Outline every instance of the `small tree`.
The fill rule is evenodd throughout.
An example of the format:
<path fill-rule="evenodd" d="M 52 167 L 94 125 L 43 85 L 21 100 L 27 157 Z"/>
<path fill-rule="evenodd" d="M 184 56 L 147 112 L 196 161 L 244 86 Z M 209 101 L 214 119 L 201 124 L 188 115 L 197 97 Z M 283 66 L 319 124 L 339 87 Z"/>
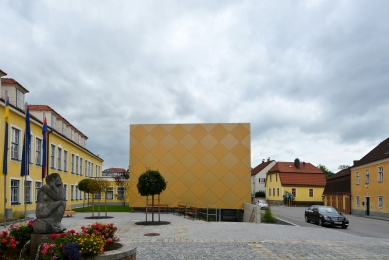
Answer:
<path fill-rule="evenodd" d="M 81 180 L 78 184 L 78 187 L 80 191 L 84 192 L 84 194 L 86 193 L 89 194 L 90 192 L 89 188 L 88 190 L 88 185 L 89 181 L 93 180 L 91 179 L 85 179 Z M 85 194 L 83 198 L 83 210 L 84 210 Z M 89 197 L 91 196 L 88 196 L 88 207 L 89 205 Z"/>
<path fill-rule="evenodd" d="M 99 191 L 97 192 L 104 193 L 104 197 L 105 197 L 104 201 L 105 207 L 105 215 L 107 218 L 107 210 L 106 199 L 106 195 L 107 187 L 111 186 L 110 185 L 110 184 L 106 179 L 102 179 L 100 178 L 96 180 L 96 181 L 99 187 Z M 100 218 L 100 198 L 99 200 L 99 205 L 98 210 L 99 210 L 98 214 Z"/>
<path fill-rule="evenodd" d="M 160 173 L 158 170 L 153 170 L 148 168 L 143 174 L 139 177 L 137 185 L 138 191 L 141 195 L 142 196 L 152 196 L 152 208 L 154 209 L 154 195 L 159 194 L 166 189 L 167 183 L 164 178 Z M 152 222 L 154 222 L 154 210 L 152 212 Z M 146 222 L 147 220 L 147 213 L 146 215 Z M 147 208 L 147 203 L 146 206 Z"/>
<path fill-rule="evenodd" d="M 124 189 L 125 193 L 123 194 L 124 196 L 118 198 L 120 201 L 121 199 L 124 207 L 127 197 L 126 195 L 128 190 L 129 190 L 130 185 L 129 180 L 130 178 L 129 169 L 124 173 L 117 173 L 113 175 L 112 176 L 112 177 L 115 181 L 117 187 L 121 187 Z"/>
<path fill-rule="evenodd" d="M 96 180 L 92 179 L 90 179 L 90 181 L 88 183 L 88 188 L 90 192 L 91 194 L 92 192 L 92 217 L 94 217 L 94 194 L 98 192 L 99 192 L 100 188 L 100 187 Z"/>

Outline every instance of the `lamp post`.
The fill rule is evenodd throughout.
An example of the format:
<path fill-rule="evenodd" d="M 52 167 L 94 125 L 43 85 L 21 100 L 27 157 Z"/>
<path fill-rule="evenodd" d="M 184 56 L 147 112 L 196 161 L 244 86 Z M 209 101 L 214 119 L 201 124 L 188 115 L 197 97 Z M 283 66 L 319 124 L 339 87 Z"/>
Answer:
<path fill-rule="evenodd" d="M 252 177 L 253 186 L 253 190 L 252 194 L 253 200 L 255 197 L 255 176 Z"/>

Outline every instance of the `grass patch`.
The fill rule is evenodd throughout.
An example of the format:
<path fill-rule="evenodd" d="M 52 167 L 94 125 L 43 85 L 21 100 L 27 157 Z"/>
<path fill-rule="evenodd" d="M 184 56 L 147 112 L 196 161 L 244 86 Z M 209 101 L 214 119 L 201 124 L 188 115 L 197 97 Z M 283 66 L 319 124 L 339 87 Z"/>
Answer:
<path fill-rule="evenodd" d="M 12 211 L 13 215 L 12 219 L 7 219 L 7 221 L 12 221 L 24 219 L 25 217 L 24 210 L 23 212 L 19 211 Z M 0 214 L 0 223 L 3 223 L 4 221 L 4 214 Z"/>
<path fill-rule="evenodd" d="M 262 217 L 264 222 L 269 223 L 277 223 L 277 220 L 273 215 L 271 211 L 270 207 L 269 207 L 265 209 L 265 212 Z"/>
<path fill-rule="evenodd" d="M 134 208 L 133 207 L 117 205 L 107 205 L 107 212 L 129 212 L 133 211 Z M 76 212 L 92 212 L 92 206 L 88 206 L 88 207 L 81 208 L 83 207 L 77 208 L 71 208 Z M 105 207 L 106 206 L 102 205 L 100 207 L 100 212 L 105 212 Z M 94 212 L 98 212 L 99 209 L 97 205 L 95 205 L 94 208 Z"/>

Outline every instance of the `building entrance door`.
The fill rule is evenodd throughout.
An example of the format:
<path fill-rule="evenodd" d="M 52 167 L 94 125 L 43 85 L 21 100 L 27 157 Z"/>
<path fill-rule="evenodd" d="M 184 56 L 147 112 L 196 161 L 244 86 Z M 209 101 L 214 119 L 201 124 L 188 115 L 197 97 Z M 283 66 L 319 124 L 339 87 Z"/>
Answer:
<path fill-rule="evenodd" d="M 366 214 L 367 216 L 370 215 L 370 197 L 365 197 L 366 205 Z"/>

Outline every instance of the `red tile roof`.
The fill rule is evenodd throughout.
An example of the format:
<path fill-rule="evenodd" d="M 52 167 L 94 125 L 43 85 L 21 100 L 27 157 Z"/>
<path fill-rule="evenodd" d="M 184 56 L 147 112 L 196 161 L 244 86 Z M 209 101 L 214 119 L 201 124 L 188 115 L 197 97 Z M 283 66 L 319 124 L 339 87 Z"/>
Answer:
<path fill-rule="evenodd" d="M 111 167 L 111 168 L 106 169 L 102 172 L 106 172 L 107 171 L 117 173 L 126 172 L 126 169 L 122 168 L 115 168 Z"/>
<path fill-rule="evenodd" d="M 297 169 L 293 162 L 277 162 L 269 171 L 268 173 L 279 173 L 280 179 L 282 185 L 307 186 L 325 186 L 326 182 L 325 176 L 322 171 L 310 163 L 300 162 L 300 169 Z"/>
<path fill-rule="evenodd" d="M 31 110 L 40 111 L 52 111 L 56 112 L 49 106 L 47 105 L 29 105 L 30 112 Z"/>
<path fill-rule="evenodd" d="M 11 78 L 1 78 L 2 85 L 3 84 L 16 84 L 20 87 L 27 93 L 30 92 L 25 88 L 19 83 L 15 80 Z"/>
<path fill-rule="evenodd" d="M 257 166 L 253 169 L 251 171 L 251 176 L 255 175 L 261 171 L 267 166 L 275 160 L 273 160 L 269 161 L 263 162 Z"/>

